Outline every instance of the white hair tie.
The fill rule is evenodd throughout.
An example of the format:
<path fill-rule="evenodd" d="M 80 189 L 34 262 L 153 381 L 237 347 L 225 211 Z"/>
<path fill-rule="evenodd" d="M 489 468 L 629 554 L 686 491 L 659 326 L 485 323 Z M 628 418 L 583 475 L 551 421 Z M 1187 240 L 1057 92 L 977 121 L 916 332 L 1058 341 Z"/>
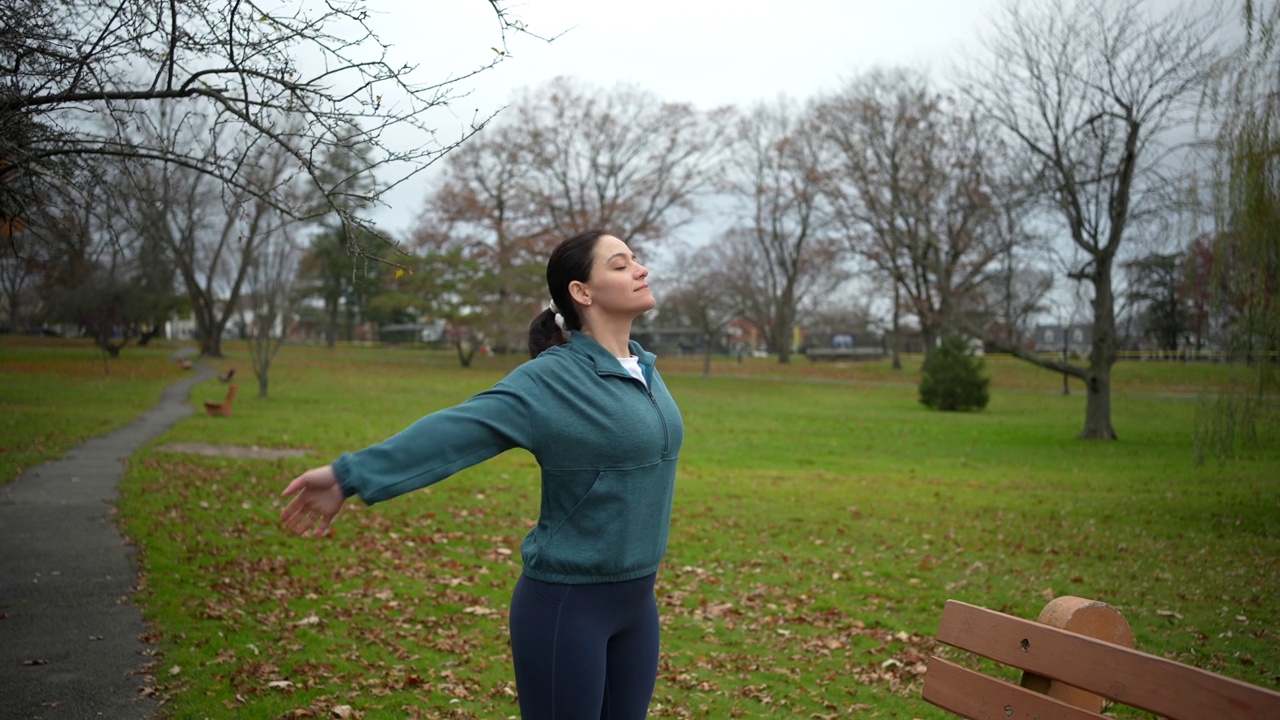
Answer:
<path fill-rule="evenodd" d="M 554 314 L 554 320 L 556 324 L 562 332 L 567 332 L 564 316 L 560 312 L 554 300 L 550 302 L 549 308 Z"/>

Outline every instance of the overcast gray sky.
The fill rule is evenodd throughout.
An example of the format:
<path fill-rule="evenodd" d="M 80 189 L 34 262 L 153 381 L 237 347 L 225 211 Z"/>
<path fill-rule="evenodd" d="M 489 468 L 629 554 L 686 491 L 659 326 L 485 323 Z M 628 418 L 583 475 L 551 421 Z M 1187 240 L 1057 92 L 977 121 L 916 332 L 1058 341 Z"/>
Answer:
<path fill-rule="evenodd" d="M 668 100 L 690 102 L 705 109 L 728 104 L 745 106 L 783 94 L 802 99 L 837 87 L 843 79 L 875 65 L 906 65 L 944 70 L 963 46 L 974 46 L 981 23 L 1000 5 L 1000 0 L 915 0 L 903 3 L 874 0 L 645 0 L 625 3 L 614 0 L 515 0 L 507 5 L 512 15 L 542 37 L 560 36 L 550 45 L 526 36 L 509 36 L 509 59 L 462 84 L 472 93 L 453 107 L 454 117 L 441 117 L 441 135 L 446 138 L 477 111 L 484 115 L 505 105 L 518 89 L 536 86 L 559 75 L 575 76 L 595 85 L 608 86 L 620 81 L 634 82 Z M 489 61 L 500 38 L 494 13 L 486 0 L 401 1 L 370 4 L 385 10 L 374 22 L 383 37 L 394 45 L 393 59 L 420 65 L 420 81 L 435 81 L 464 73 Z M 375 214 L 383 229 L 398 234 L 409 230 L 425 195 L 433 172 L 429 170 L 384 197 L 391 207 Z"/>

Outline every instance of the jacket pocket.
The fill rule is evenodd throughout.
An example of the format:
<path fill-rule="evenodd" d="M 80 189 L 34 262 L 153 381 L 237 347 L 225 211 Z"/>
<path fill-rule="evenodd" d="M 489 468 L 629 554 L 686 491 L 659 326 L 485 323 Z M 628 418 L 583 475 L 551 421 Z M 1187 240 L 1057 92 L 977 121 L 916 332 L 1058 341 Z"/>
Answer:
<path fill-rule="evenodd" d="M 600 471 L 580 501 L 552 531 L 545 545 L 540 548 L 540 560 L 545 560 L 548 568 L 562 573 L 611 576 L 648 568 L 659 563 L 666 549 L 674 484 L 668 460 L 641 467 Z"/>

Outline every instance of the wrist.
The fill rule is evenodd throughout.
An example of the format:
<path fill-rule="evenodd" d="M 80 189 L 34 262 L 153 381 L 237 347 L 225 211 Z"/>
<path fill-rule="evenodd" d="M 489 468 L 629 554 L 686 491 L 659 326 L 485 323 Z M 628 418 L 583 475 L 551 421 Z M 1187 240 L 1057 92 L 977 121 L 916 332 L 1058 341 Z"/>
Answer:
<path fill-rule="evenodd" d="M 342 493 L 344 500 L 359 494 L 353 483 L 346 481 L 350 474 L 350 469 L 347 462 L 347 456 L 345 454 L 329 466 L 333 475 L 337 486 Z"/>

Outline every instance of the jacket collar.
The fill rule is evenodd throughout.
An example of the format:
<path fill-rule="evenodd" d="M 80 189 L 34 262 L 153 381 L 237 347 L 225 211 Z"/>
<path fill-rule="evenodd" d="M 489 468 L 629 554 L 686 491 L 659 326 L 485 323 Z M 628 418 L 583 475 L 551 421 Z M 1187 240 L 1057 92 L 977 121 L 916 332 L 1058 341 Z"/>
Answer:
<path fill-rule="evenodd" d="M 629 375 L 622 367 L 618 359 L 592 338 L 579 330 L 571 330 L 568 347 L 586 356 L 594 362 L 598 373 Z M 652 367 L 656 362 L 656 355 L 646 350 L 636 340 L 629 340 L 629 348 L 631 353 L 638 357 L 641 365 Z"/>

